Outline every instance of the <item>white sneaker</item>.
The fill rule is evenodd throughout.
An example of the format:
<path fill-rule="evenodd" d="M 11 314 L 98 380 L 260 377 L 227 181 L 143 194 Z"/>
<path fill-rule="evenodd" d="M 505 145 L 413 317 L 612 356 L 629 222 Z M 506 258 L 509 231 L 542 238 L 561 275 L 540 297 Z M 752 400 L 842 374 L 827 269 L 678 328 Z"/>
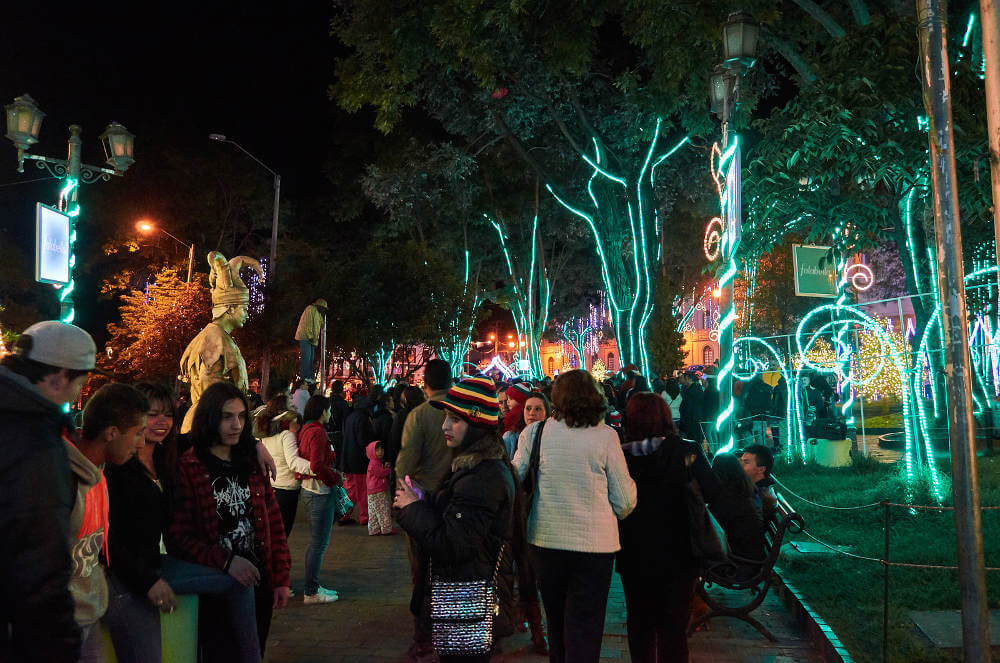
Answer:
<path fill-rule="evenodd" d="M 331 603 L 337 601 L 339 597 L 318 592 L 312 595 L 306 594 L 303 597 L 303 602 L 305 605 Z"/>
<path fill-rule="evenodd" d="M 318 588 L 318 593 L 334 597 L 335 600 L 339 598 L 339 593 L 335 590 L 330 589 L 320 586 Z"/>

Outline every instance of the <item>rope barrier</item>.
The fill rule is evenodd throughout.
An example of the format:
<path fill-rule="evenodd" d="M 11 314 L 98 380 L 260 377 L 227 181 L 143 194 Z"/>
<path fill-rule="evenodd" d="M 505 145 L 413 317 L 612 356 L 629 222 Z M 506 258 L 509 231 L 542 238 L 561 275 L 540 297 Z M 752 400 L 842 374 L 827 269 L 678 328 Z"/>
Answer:
<path fill-rule="evenodd" d="M 771 477 L 784 491 L 798 499 L 813 506 L 830 510 L 860 510 L 880 506 L 884 506 L 882 502 L 856 506 L 841 507 L 821 504 L 808 499 L 794 492 L 786 485 L 781 482 L 773 473 Z M 954 510 L 954 507 L 944 506 L 938 507 L 936 506 L 894 503 L 889 502 L 887 506 L 901 508 L 928 510 L 949 511 Z M 1000 510 L 1000 506 L 980 506 L 979 510 Z"/>
<path fill-rule="evenodd" d="M 820 545 L 835 553 L 848 557 L 865 561 L 874 562 L 878 563 L 884 566 L 897 567 L 930 569 L 947 570 L 958 570 L 957 566 L 934 565 L 896 562 L 887 561 L 883 559 L 859 555 L 842 550 L 816 537 L 805 529 L 801 529 L 801 533 Z M 1000 571 L 1000 567 L 985 567 L 985 571 Z"/>
<path fill-rule="evenodd" d="M 816 507 L 831 510 L 859 510 L 882 506 L 881 502 L 874 503 L 866 505 L 842 507 L 821 504 L 810 500 L 798 494 L 793 491 L 779 480 L 772 473 L 771 478 L 788 493 L 800 500 Z"/>

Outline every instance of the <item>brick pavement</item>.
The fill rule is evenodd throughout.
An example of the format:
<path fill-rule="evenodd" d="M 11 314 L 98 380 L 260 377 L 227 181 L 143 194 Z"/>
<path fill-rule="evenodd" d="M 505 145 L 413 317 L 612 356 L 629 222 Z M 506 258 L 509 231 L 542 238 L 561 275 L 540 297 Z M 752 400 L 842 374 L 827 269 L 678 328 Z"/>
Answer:
<path fill-rule="evenodd" d="M 291 583 L 297 594 L 286 609 L 276 612 L 265 658 L 267 663 L 352 663 L 365 661 L 403 663 L 407 660 L 404 654 L 412 634 L 412 619 L 409 613 L 409 572 L 404 535 L 368 537 L 366 526 L 335 527 L 325 559 L 321 581 L 326 587 L 338 590 L 341 597 L 337 603 L 305 606 L 301 599 L 304 551 L 310 528 L 305 513 L 300 511 L 290 541 L 293 562 Z M 714 620 L 709 631 L 698 632 L 691 639 L 691 662 L 696 663 L 821 663 L 822 658 L 773 591 L 755 614 L 780 640 L 771 644 L 748 625 L 732 619 Z M 610 594 L 601 663 L 629 661 L 626 637 L 624 598 L 616 573 Z M 548 659 L 531 653 L 528 634 L 516 634 L 503 642 L 504 654 L 494 657 L 493 662 L 541 662 Z"/>

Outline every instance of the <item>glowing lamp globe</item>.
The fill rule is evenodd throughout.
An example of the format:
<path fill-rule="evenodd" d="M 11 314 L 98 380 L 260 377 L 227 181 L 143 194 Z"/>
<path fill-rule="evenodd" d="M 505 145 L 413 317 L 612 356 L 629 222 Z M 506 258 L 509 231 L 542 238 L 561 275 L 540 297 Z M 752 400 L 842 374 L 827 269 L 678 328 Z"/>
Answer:
<path fill-rule="evenodd" d="M 14 99 L 13 103 L 6 105 L 6 137 L 11 140 L 20 151 L 27 151 L 31 145 L 37 143 L 42 121 L 45 115 L 36 105 L 34 100 L 27 93 Z"/>
<path fill-rule="evenodd" d="M 726 68 L 737 69 L 748 68 L 752 66 L 755 60 L 756 48 L 759 32 L 759 26 L 750 14 L 742 11 L 738 11 L 730 14 L 726 23 L 723 27 L 723 46 L 724 64 Z"/>
<path fill-rule="evenodd" d="M 105 153 L 107 163 L 120 172 L 125 172 L 134 161 L 134 136 L 122 125 L 116 122 L 111 122 L 100 137 Z"/>
<path fill-rule="evenodd" d="M 727 72 L 721 65 L 717 65 L 709 79 L 709 87 L 711 107 L 711 111 L 721 117 L 724 113 L 726 101 L 732 94 L 735 81 L 734 77 Z"/>

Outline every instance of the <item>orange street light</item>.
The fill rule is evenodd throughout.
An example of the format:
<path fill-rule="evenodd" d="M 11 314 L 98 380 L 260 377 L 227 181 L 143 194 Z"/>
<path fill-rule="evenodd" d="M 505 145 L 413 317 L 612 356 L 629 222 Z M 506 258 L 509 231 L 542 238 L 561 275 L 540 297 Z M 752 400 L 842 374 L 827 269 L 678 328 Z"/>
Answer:
<path fill-rule="evenodd" d="M 712 296 L 715 298 L 719 298 L 721 295 L 721 289 L 717 287 L 715 288 L 714 288 L 712 292 Z"/>
<path fill-rule="evenodd" d="M 141 232 L 148 234 L 158 231 L 169 237 L 183 246 L 188 247 L 188 270 L 187 283 L 190 284 L 193 266 L 194 248 L 194 243 L 189 244 L 183 241 L 161 228 L 159 228 L 152 222 L 145 219 L 141 219 L 136 224 L 136 228 Z"/>
<path fill-rule="evenodd" d="M 516 344 L 512 341 L 511 340 L 508 344 L 509 348 L 515 348 L 516 346 Z"/>

